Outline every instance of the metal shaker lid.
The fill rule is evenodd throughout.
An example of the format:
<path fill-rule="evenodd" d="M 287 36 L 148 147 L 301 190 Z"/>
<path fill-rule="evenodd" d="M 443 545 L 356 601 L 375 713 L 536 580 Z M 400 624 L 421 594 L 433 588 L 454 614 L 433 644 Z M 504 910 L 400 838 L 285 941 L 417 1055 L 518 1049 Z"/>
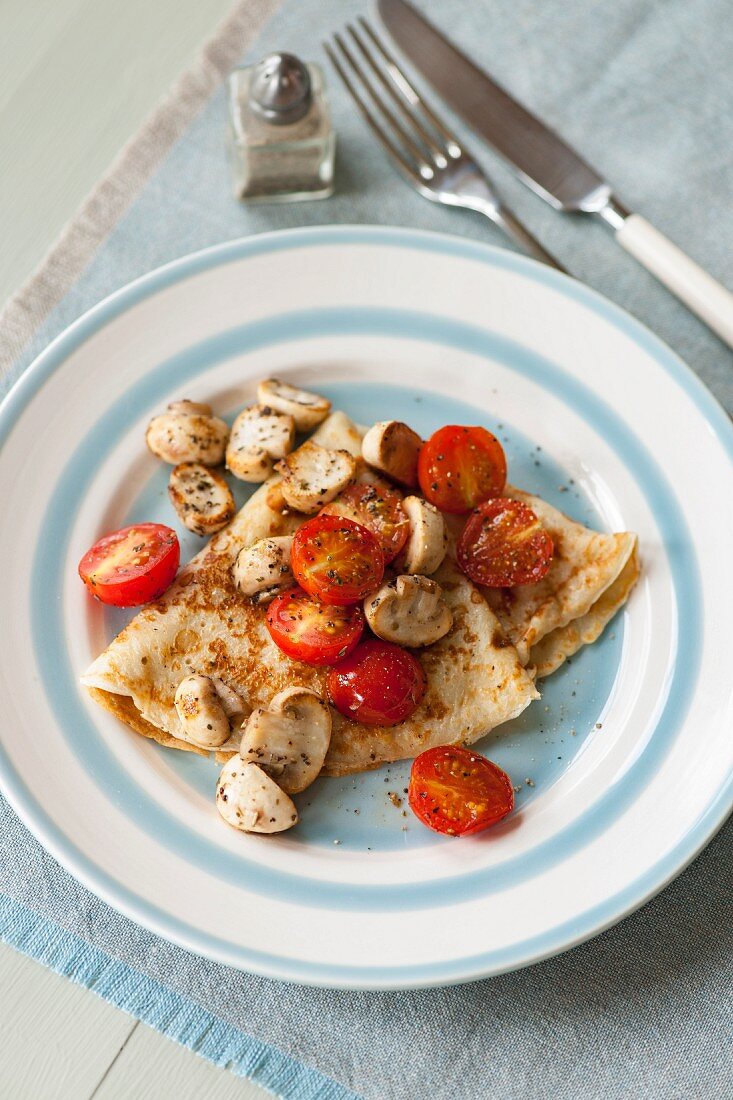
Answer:
<path fill-rule="evenodd" d="M 274 53 L 256 65 L 250 85 L 250 103 L 254 110 L 270 122 L 277 125 L 293 123 L 303 117 L 309 110 L 312 96 L 310 76 L 307 68 L 295 55 L 288 53 Z"/>

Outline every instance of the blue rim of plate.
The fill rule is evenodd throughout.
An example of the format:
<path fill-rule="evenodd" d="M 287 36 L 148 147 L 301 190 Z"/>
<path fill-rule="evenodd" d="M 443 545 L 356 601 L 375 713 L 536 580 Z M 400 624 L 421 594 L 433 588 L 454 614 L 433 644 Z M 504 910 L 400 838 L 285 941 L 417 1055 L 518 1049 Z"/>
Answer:
<path fill-rule="evenodd" d="M 513 969 L 553 955 L 599 933 L 648 900 L 687 865 L 722 825 L 733 804 L 733 775 L 726 776 L 717 795 L 677 847 L 616 896 L 560 925 L 513 947 L 440 964 L 394 968 L 334 967 L 273 956 L 227 943 L 193 929 L 137 897 L 81 854 L 50 819 L 14 770 L 4 750 L 0 749 L 0 780 L 15 809 L 47 847 L 75 875 L 114 906 L 145 925 L 195 951 L 232 965 L 292 980 L 321 985 L 378 988 L 451 984 Z M 696 405 L 733 461 L 733 429 L 725 413 L 691 370 L 645 327 L 591 289 L 519 255 L 456 238 L 411 230 L 357 227 L 326 227 L 284 231 L 219 245 L 176 261 L 131 283 L 97 305 L 56 338 L 23 375 L 0 406 L 0 445 L 7 436 L 19 413 L 70 352 L 110 320 L 140 300 L 199 271 L 261 253 L 318 245 L 350 244 L 387 245 L 456 256 L 519 272 L 524 276 L 549 285 L 621 330 L 656 360 Z"/>

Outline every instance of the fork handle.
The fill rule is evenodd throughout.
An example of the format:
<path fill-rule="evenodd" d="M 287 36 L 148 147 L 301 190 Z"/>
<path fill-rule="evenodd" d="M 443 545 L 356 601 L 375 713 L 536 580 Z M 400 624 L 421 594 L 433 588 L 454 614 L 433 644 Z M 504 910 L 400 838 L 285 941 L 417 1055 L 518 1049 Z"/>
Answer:
<path fill-rule="evenodd" d="M 507 208 L 503 206 L 497 206 L 492 211 L 485 211 L 492 221 L 505 232 L 507 236 L 521 246 L 523 250 L 534 258 L 566 274 L 568 270 L 553 256 L 549 253 L 514 214 Z"/>

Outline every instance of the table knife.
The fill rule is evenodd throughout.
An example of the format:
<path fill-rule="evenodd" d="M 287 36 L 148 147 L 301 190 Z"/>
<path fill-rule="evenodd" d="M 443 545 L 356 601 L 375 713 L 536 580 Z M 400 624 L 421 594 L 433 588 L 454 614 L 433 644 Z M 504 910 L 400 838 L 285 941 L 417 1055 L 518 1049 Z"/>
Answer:
<path fill-rule="evenodd" d="M 612 228 L 619 243 L 727 343 L 733 347 L 733 294 L 640 215 L 630 212 L 615 196 L 609 184 L 551 129 L 528 111 L 454 45 L 405 0 L 378 0 L 378 14 L 403 52 L 447 103 L 510 164 L 523 182 L 557 210 L 598 216 Z"/>

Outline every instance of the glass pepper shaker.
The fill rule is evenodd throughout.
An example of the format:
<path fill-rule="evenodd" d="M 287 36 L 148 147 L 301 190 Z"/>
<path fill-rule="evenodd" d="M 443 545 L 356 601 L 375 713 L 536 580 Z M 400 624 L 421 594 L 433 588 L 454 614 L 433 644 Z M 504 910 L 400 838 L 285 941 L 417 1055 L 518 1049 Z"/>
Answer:
<path fill-rule="evenodd" d="M 328 197 L 333 191 L 335 137 L 331 125 L 322 70 L 314 63 L 305 64 L 290 53 L 275 53 L 256 64 L 236 69 L 229 75 L 229 151 L 233 174 L 235 196 L 244 201 L 288 201 Z"/>

